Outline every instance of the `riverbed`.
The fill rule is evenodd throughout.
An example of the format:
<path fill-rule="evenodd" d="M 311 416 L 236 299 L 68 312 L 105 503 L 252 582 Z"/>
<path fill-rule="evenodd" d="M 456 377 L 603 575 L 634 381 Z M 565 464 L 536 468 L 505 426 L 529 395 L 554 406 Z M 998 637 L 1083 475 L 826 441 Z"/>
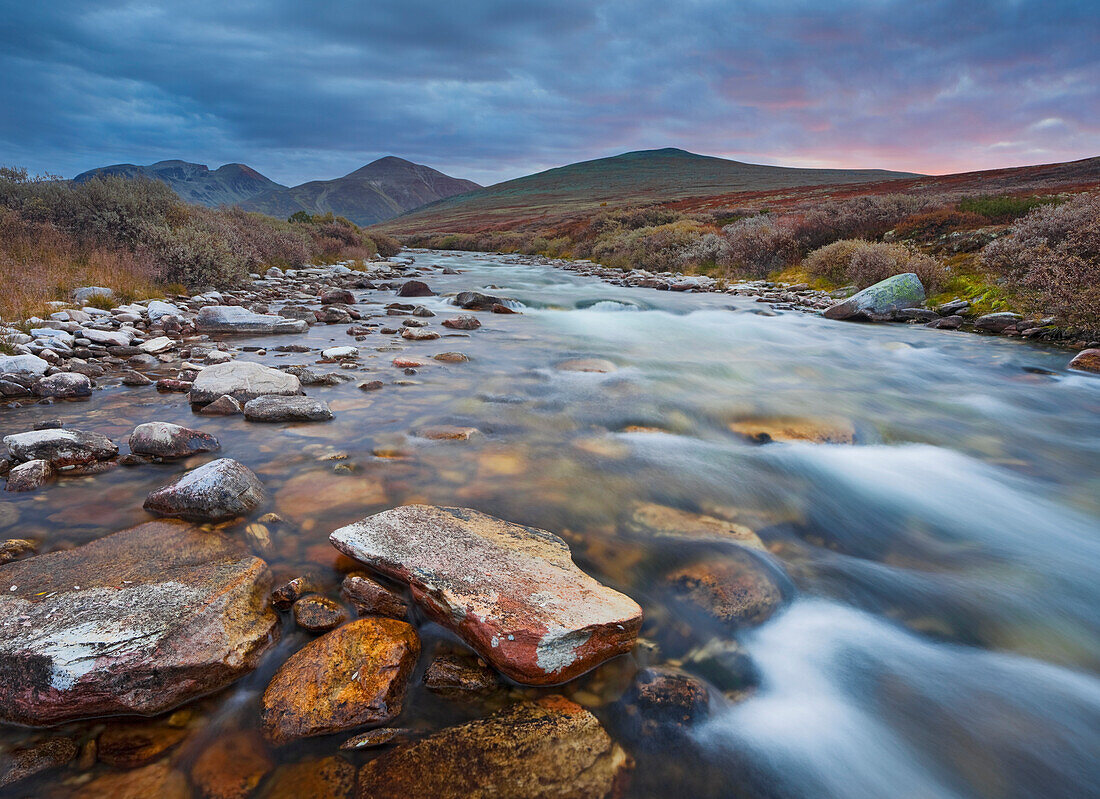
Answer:
<path fill-rule="evenodd" d="M 618 287 L 527 259 L 480 254 L 413 251 L 412 258 L 437 296 L 413 299 L 437 314 L 428 322 L 445 337 L 417 343 L 377 332 L 355 343 L 340 325 L 316 325 L 300 336 L 226 337 L 240 358 L 269 365 L 314 364 L 318 354 L 277 352 L 288 342 L 316 348 L 356 343 L 362 353 L 354 381 L 306 391 L 328 403 L 336 418 L 321 424 L 269 425 L 193 414 L 183 395 L 123 386 L 109 377 L 88 401 L 0 408 L 0 434 L 20 432 L 50 418 L 121 441 L 140 422 L 169 421 L 206 431 L 263 480 L 279 523 L 231 528 L 272 566 L 276 585 L 307 570 L 336 592 L 343 567 L 327 539 L 330 531 L 377 511 L 408 503 L 467 507 L 562 535 L 581 569 L 639 602 L 645 611 L 644 646 L 558 689 L 615 727 L 614 706 L 639 666 L 671 665 L 709 681 L 713 710 L 690 731 L 692 775 L 662 751 L 635 751 L 636 772 L 628 796 L 761 796 L 797 799 L 1083 797 L 1095 794 L 1100 738 L 1100 379 L 1066 370 L 1065 352 L 1034 343 L 909 326 L 839 323 L 801 312 L 767 312 L 750 297 Z M 649 503 L 752 528 L 784 583 L 784 607 L 764 623 L 731 633 L 693 622 L 655 586 L 662 562 L 702 543 L 639 534 L 633 514 Z M 64 480 L 45 490 L 0 498 L 0 538 L 36 538 L 42 552 L 76 546 L 149 519 L 141 504 L 148 493 L 212 455 Z M 256 672 L 193 707 L 177 757 L 184 765 L 220 736 L 257 727 L 256 701 L 274 670 L 310 636 L 284 619 L 284 635 Z M 433 696 L 419 685 L 423 656 L 399 725 L 425 732 L 487 712 Z M 483 327 L 467 334 L 438 328 L 439 320 L 456 312 L 449 295 L 473 289 L 507 297 L 516 314 L 479 314 Z M 844 430 L 826 440 L 765 441 L 744 431 L 778 419 L 810 429 Z M 714 669 L 704 653 L 733 646 L 754 673 L 749 686 Z M 278 763 L 336 751 L 334 739 L 321 738 L 271 753 Z M 396 355 L 427 356 L 460 350 L 469 362 L 433 362 L 409 374 L 391 364 Z M 421 619 L 423 651 L 462 649 L 451 633 Z M 468 440 L 436 440 L 416 434 L 441 424 L 477 429 Z M 602 372 L 563 371 L 556 366 L 573 359 L 605 359 L 616 368 Z M 356 291 L 359 311 L 379 313 L 393 292 Z M 499 702 L 549 691 L 514 686 Z M 0 732 L 9 745 L 28 735 L 14 728 Z M 360 391 L 361 380 L 382 380 L 382 390 Z M 61 790 L 46 779 L 37 790 Z"/>

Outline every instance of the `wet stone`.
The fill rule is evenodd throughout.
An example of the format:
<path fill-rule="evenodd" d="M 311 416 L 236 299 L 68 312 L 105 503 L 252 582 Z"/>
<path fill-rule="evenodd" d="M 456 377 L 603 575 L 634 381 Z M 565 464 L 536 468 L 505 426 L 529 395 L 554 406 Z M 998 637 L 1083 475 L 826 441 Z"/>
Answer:
<path fill-rule="evenodd" d="M 37 550 L 37 542 L 27 539 L 8 539 L 0 543 L 0 565 L 7 563 L 25 556 L 34 554 Z"/>
<path fill-rule="evenodd" d="M 275 765 L 267 751 L 265 743 L 257 733 L 250 731 L 238 731 L 225 735 L 218 735 L 203 751 L 195 761 L 190 773 L 192 782 L 197 786 L 203 799 L 247 799 Z"/>
<path fill-rule="evenodd" d="M 59 467 L 68 466 L 112 458 L 118 454 L 118 447 L 108 438 L 102 434 L 69 429 L 57 429 L 52 428 L 4 436 L 3 441 L 12 457 L 22 461 L 38 459 L 44 459 Z"/>
<path fill-rule="evenodd" d="M 460 330 L 473 330 L 481 327 L 481 323 L 476 317 L 468 315 L 461 316 L 447 319 L 442 322 L 443 326 L 453 329 Z"/>
<path fill-rule="evenodd" d="M 260 793 L 258 799 L 332 799 L 350 799 L 354 794 L 356 782 L 356 772 L 354 767 L 340 756 L 304 760 L 278 768 L 269 782 Z"/>
<path fill-rule="evenodd" d="M 89 397 L 92 393 L 92 383 L 88 376 L 73 372 L 60 372 L 42 378 L 34 384 L 33 390 L 36 396 L 46 398 L 68 399 Z"/>
<path fill-rule="evenodd" d="M 135 387 L 151 385 L 154 381 L 138 372 L 130 370 L 123 373 L 121 380 L 123 385 Z"/>
<path fill-rule="evenodd" d="M 617 366 L 612 362 L 606 359 L 592 358 L 587 359 L 576 359 L 559 362 L 554 368 L 560 371 L 582 372 L 607 373 L 617 371 Z"/>
<path fill-rule="evenodd" d="M 23 492 L 36 490 L 54 481 L 57 476 L 57 470 L 50 462 L 42 459 L 36 459 L 17 465 L 8 472 L 6 481 L 5 490 L 9 492 Z"/>
<path fill-rule="evenodd" d="M 408 607 L 405 601 L 398 595 L 364 574 L 352 574 L 346 575 L 341 587 L 341 592 L 353 605 L 360 616 L 378 615 L 403 620 L 407 617 Z"/>
<path fill-rule="evenodd" d="M 272 605 L 278 610 L 288 611 L 299 599 L 315 590 L 313 583 L 306 577 L 296 577 L 272 591 Z"/>
<path fill-rule="evenodd" d="M 105 772 L 80 788 L 78 795 L 79 799 L 149 799 L 153 797 L 160 799 L 189 799 L 191 792 L 184 774 L 174 769 L 169 761 L 165 759 L 133 770 Z"/>
<path fill-rule="evenodd" d="M 15 749 L 9 753 L 0 754 L 0 789 L 46 771 L 59 768 L 66 765 L 76 757 L 78 750 L 76 743 L 70 738 L 58 736 Z"/>
<path fill-rule="evenodd" d="M 318 596 L 307 596 L 293 603 L 293 614 L 297 625 L 311 632 L 326 632 L 337 627 L 348 619 L 347 611 L 337 602 L 326 597 Z"/>
<path fill-rule="evenodd" d="M 425 282 L 414 280 L 410 280 L 403 284 L 397 291 L 397 296 L 404 297 L 411 297 L 434 296 L 435 294 Z"/>
<path fill-rule="evenodd" d="M 424 675 L 423 682 L 429 691 L 445 698 L 458 701 L 471 701 L 490 695 L 500 687 L 501 683 L 495 672 L 473 656 L 449 655 L 440 655 L 430 663 Z"/>
<path fill-rule="evenodd" d="M 371 381 L 366 381 L 357 385 L 358 388 L 363 391 L 375 391 L 384 388 L 384 382 L 377 380 L 373 380 Z"/>
<path fill-rule="evenodd" d="M 1093 348 L 1080 351 L 1069 363 L 1069 368 L 1084 371 L 1100 373 L 1100 349 Z"/>
<path fill-rule="evenodd" d="M 433 359 L 438 361 L 445 362 L 460 363 L 470 361 L 469 357 L 460 352 L 444 352 L 433 355 Z"/>
<path fill-rule="evenodd" d="M 396 743 L 405 743 L 411 736 L 411 730 L 404 728 L 377 728 L 351 737 L 340 745 L 339 750 L 356 751 L 380 747 Z"/>
<path fill-rule="evenodd" d="M 223 395 L 198 411 L 201 415 L 212 416 L 226 416 L 239 414 L 243 412 L 243 408 L 240 402 L 231 396 L 227 395 Z"/>
<path fill-rule="evenodd" d="M 552 533 L 498 519 L 470 509 L 409 505 L 379 513 L 333 532 L 329 539 L 339 551 L 365 564 L 370 570 L 412 587 L 413 597 L 429 617 L 457 633 L 485 659 L 516 682 L 535 684 L 560 684 L 633 647 L 643 616 L 635 601 L 597 582 L 574 565 L 567 543 Z"/>
<path fill-rule="evenodd" d="M 184 727 L 162 721 L 142 722 L 111 722 L 97 739 L 97 749 L 99 760 L 110 765 L 122 768 L 133 768 L 152 762 L 165 752 L 182 742 L 187 736 L 188 732 Z"/>
<path fill-rule="evenodd" d="M 855 430 L 850 421 L 844 419 L 814 418 L 776 416 L 738 419 L 728 425 L 731 430 L 757 443 L 768 443 L 774 441 L 805 441 L 821 444 L 855 444 Z"/>
<path fill-rule="evenodd" d="M 262 396 L 245 403 L 243 411 L 245 419 L 252 422 L 310 422 L 327 421 L 334 417 L 326 402 L 311 397 L 299 396 Z"/>
<path fill-rule="evenodd" d="M 396 620 L 368 618 L 351 622 L 314 640 L 293 655 L 276 671 L 262 697 L 262 723 L 265 736 L 278 746 L 305 737 L 345 731 L 368 723 L 385 723 L 402 712 L 408 678 L 420 652 L 420 641 L 411 625 Z"/>
<path fill-rule="evenodd" d="M 0 582 L 16 589 L 0 592 L 0 662 L 6 663 L 0 687 L 0 719 L 9 723 L 41 725 L 114 714 L 154 715 L 226 685 L 251 670 L 278 633 L 277 618 L 266 602 L 271 582 L 265 562 L 246 553 L 231 539 L 176 521 L 153 521 L 82 545 L 0 566 Z"/>
<path fill-rule="evenodd" d="M 670 744 L 669 738 L 685 735 L 690 728 L 705 721 L 709 716 L 709 691 L 706 683 L 691 675 L 668 667 L 650 667 L 638 672 L 630 688 L 615 707 L 618 724 L 627 737 L 643 747 L 660 749 Z"/>
<path fill-rule="evenodd" d="M 163 458 L 182 458 L 196 454 L 215 451 L 221 448 L 217 439 L 206 433 L 166 422 L 149 422 L 137 426 L 129 436 L 129 446 L 132 453 Z"/>
<path fill-rule="evenodd" d="M 780 585 L 768 566 L 747 551 L 729 551 L 721 555 L 698 560 L 675 568 L 666 573 L 662 582 L 683 605 L 730 629 L 759 624 L 770 618 L 781 605 L 784 598 Z"/>
<path fill-rule="evenodd" d="M 210 462 L 185 473 L 171 483 L 149 494 L 143 506 L 146 510 L 162 516 L 177 517 L 199 521 L 218 521 L 248 514 L 261 504 L 265 497 L 263 486 L 253 472 L 235 460 L 224 458 Z"/>
<path fill-rule="evenodd" d="M 300 381 L 293 375 L 251 361 L 232 361 L 226 363 L 209 366 L 200 373 L 192 386 L 190 399 L 193 404 L 203 405 L 211 402 L 223 395 L 228 395 L 242 403 L 267 395 L 294 396 L 302 394 Z"/>

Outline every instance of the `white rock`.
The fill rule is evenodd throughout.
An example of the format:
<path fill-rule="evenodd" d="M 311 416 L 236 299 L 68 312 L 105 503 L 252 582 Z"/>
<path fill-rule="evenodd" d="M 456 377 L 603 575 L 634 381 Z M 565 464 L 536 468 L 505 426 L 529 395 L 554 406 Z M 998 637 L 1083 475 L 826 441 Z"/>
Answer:
<path fill-rule="evenodd" d="M 86 327 L 81 330 L 83 336 L 94 343 L 100 344 L 106 346 L 128 346 L 132 339 L 130 334 L 124 330 L 109 331 Z"/>
<path fill-rule="evenodd" d="M 297 395 L 302 393 L 300 381 L 293 375 L 251 361 L 232 361 L 208 366 L 199 373 L 192 386 L 190 399 L 193 404 L 202 405 L 212 402 L 223 395 L 229 395 L 241 402 L 246 402 L 259 396 L 272 395 Z"/>
<path fill-rule="evenodd" d="M 170 338 L 166 336 L 160 336 L 147 341 L 139 346 L 142 351 L 152 354 L 157 354 L 166 351 L 174 346 L 174 341 Z"/>
<path fill-rule="evenodd" d="M 166 316 L 183 316 L 183 311 L 174 304 L 159 300 L 152 300 L 147 307 L 147 311 L 150 322 L 155 323 L 159 321 Z"/>
<path fill-rule="evenodd" d="M 0 355 L 0 374 L 4 373 L 43 376 L 50 365 L 47 361 L 35 355 Z"/>
<path fill-rule="evenodd" d="M 351 346 L 338 346 L 326 349 L 322 351 L 322 357 L 326 359 L 354 359 L 359 357 L 359 352 L 358 348 Z"/>

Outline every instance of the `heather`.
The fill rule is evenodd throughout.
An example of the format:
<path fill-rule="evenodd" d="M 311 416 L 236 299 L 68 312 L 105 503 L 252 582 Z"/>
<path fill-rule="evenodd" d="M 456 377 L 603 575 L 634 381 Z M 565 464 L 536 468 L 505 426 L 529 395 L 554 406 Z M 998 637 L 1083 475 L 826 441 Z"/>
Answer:
<path fill-rule="evenodd" d="M 11 319 L 41 312 L 49 301 L 66 299 L 73 288 L 82 285 L 101 285 L 113 289 L 118 297 L 142 297 L 162 293 L 165 287 L 193 290 L 209 287 L 225 288 L 241 284 L 249 274 L 269 266 L 293 266 L 306 262 L 373 258 L 380 250 L 392 255 L 400 244 L 385 234 L 365 233 L 348 220 L 328 214 L 284 221 L 234 208 L 213 209 L 187 204 L 161 181 L 102 175 L 77 185 L 51 176 L 30 176 L 24 169 L 0 168 L 0 280 L 6 288 L 0 297 L 0 317 Z"/>

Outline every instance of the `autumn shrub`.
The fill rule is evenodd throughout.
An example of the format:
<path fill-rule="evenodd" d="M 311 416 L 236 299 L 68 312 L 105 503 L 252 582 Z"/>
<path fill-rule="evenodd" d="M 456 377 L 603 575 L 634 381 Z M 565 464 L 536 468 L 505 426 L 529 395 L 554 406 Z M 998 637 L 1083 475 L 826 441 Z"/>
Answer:
<path fill-rule="evenodd" d="M 1024 216 L 1035 208 L 1061 202 L 1060 198 L 1049 196 L 1029 196 L 1023 197 L 1008 195 L 985 195 L 961 199 L 957 207 L 962 212 L 974 214 L 991 223 L 1006 224 Z"/>
<path fill-rule="evenodd" d="M 960 210 L 956 207 L 952 206 L 912 215 L 904 219 L 893 228 L 895 237 L 902 239 L 929 239 L 952 232 L 982 227 L 988 223 L 987 218 L 974 212 Z"/>
<path fill-rule="evenodd" d="M 1013 225 L 1010 235 L 995 240 L 984 248 L 981 258 L 984 266 L 1004 276 L 1026 299 L 1036 311 L 1055 314 L 1063 324 L 1093 331 L 1100 330 L 1100 195 L 1080 195 L 1060 205 L 1047 205 L 1035 208 Z"/>
<path fill-rule="evenodd" d="M 730 260 L 730 245 L 723 236 L 713 233 L 706 233 L 679 249 L 677 256 L 677 263 L 680 268 L 686 270 L 698 270 L 728 264 Z"/>
<path fill-rule="evenodd" d="M 402 247 L 401 243 L 395 238 L 386 234 L 375 231 L 365 231 L 365 236 L 372 241 L 378 254 L 385 258 L 390 258 L 396 255 L 401 251 Z"/>
<path fill-rule="evenodd" d="M 799 254 L 799 247 L 791 226 L 786 221 L 763 214 L 745 218 L 723 228 L 722 235 L 728 247 L 723 265 L 735 274 L 761 278 L 796 261 Z"/>
<path fill-rule="evenodd" d="M 668 224 L 631 229 L 627 228 L 603 234 L 592 247 L 592 257 L 604 265 L 628 269 L 645 269 L 651 271 L 670 271 L 680 264 L 680 252 L 695 242 L 704 232 L 698 222 L 682 219 Z"/>
<path fill-rule="evenodd" d="M 869 242 L 856 239 L 844 239 L 821 247 L 809 253 L 803 261 L 803 267 L 811 276 L 824 279 L 836 285 L 843 285 L 849 282 L 849 268 L 854 254 Z"/>
<path fill-rule="evenodd" d="M 862 246 L 856 247 L 852 252 L 846 272 L 848 280 L 861 289 L 898 274 L 915 273 L 928 293 L 932 293 L 938 290 L 943 284 L 946 274 L 942 263 L 937 259 L 901 245 L 878 242 L 862 242 Z"/>
<path fill-rule="evenodd" d="M 878 239 L 905 218 L 945 205 L 945 198 L 937 196 L 916 196 L 900 194 L 867 195 L 841 200 L 823 200 L 808 210 L 795 225 L 795 235 L 801 248 L 806 252 L 841 239 Z"/>

